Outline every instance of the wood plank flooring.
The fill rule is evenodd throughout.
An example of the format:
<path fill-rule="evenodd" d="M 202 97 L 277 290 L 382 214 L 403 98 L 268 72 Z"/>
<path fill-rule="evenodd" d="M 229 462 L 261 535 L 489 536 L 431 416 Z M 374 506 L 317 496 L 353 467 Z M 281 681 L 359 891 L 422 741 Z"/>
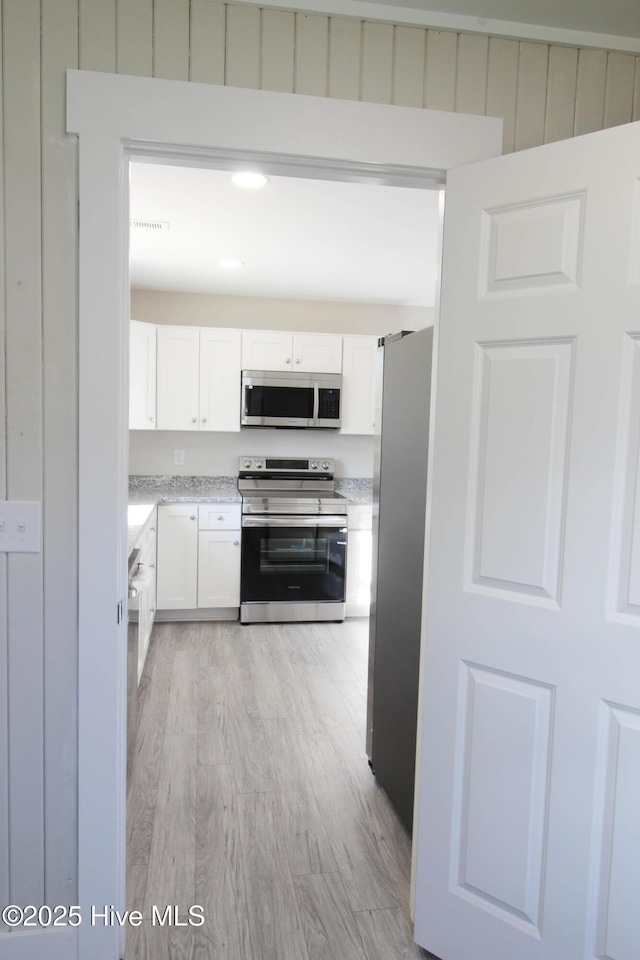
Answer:
<path fill-rule="evenodd" d="M 369 769 L 365 752 L 365 733 L 368 620 L 350 620 L 342 624 L 248 625 L 233 623 L 159 624 L 155 626 L 139 692 L 137 739 L 127 802 L 127 906 L 145 917 L 141 926 L 126 928 L 126 960 L 407 960 L 430 957 L 413 943 L 409 919 L 410 839 Z M 159 925 L 158 918 L 168 905 L 177 905 L 181 924 L 194 904 L 201 905 L 205 923 L 199 926 Z"/>

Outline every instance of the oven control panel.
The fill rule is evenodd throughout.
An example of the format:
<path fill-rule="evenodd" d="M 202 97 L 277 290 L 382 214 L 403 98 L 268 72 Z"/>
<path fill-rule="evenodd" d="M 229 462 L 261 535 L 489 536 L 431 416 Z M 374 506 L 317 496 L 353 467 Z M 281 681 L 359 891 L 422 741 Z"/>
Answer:
<path fill-rule="evenodd" d="M 260 457 L 240 457 L 239 462 L 239 474 L 254 473 L 268 473 L 272 475 L 282 474 L 304 476 L 304 475 L 323 474 L 332 475 L 334 471 L 335 460 L 324 458 L 311 459 L 289 458 L 275 458 L 264 456 Z"/>

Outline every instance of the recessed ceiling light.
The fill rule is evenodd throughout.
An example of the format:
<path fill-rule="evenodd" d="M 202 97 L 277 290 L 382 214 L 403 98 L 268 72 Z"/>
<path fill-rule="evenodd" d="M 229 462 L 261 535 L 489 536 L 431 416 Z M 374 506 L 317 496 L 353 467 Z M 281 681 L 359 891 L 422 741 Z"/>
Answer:
<path fill-rule="evenodd" d="M 223 269 L 231 270 L 240 268 L 245 264 L 241 261 L 236 259 L 222 259 L 218 261 L 218 266 Z"/>
<path fill-rule="evenodd" d="M 268 177 L 256 172 L 244 171 L 233 174 L 231 178 L 234 185 L 244 189 L 258 189 L 264 187 L 268 182 Z"/>

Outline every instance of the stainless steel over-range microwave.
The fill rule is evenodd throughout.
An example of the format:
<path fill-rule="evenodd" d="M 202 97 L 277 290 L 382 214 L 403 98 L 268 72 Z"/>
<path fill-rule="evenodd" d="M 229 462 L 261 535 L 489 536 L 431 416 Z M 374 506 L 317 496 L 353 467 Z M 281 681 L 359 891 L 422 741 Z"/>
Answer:
<path fill-rule="evenodd" d="M 339 374 L 244 370 L 242 374 L 241 425 L 256 427 L 304 428 L 325 428 L 336 429 L 341 426 L 341 402 L 342 376 Z"/>

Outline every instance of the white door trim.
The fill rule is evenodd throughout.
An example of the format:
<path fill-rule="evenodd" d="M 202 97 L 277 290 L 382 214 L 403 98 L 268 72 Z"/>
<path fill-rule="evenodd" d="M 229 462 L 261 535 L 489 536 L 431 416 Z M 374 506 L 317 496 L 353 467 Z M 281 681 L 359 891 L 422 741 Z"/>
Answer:
<path fill-rule="evenodd" d="M 161 159 L 179 153 L 185 161 L 216 166 L 221 155 L 268 155 L 280 172 L 295 162 L 347 181 L 360 174 L 401 175 L 422 186 L 429 178 L 438 183 L 448 168 L 501 154 L 502 120 L 416 109 L 217 86 L 69 70 L 67 81 L 67 130 L 79 136 L 79 643 L 79 811 L 78 838 L 79 904 L 88 919 L 91 905 L 111 904 L 122 910 L 124 900 L 126 623 L 117 624 L 117 603 L 126 603 L 127 412 L 128 304 L 127 243 L 127 168 L 129 151 Z M 81 960 L 114 960 L 122 951 L 123 930 L 84 922 L 79 931 Z"/>

